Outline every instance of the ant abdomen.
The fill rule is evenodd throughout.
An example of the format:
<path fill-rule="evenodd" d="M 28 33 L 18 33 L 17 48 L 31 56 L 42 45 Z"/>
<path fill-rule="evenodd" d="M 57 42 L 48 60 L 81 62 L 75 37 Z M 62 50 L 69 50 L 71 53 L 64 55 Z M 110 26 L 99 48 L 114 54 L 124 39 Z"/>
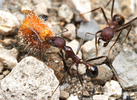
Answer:
<path fill-rule="evenodd" d="M 87 69 L 86 70 L 87 77 L 88 76 L 92 78 L 96 78 L 98 74 L 98 68 L 97 67 L 92 65 L 88 65 Z"/>

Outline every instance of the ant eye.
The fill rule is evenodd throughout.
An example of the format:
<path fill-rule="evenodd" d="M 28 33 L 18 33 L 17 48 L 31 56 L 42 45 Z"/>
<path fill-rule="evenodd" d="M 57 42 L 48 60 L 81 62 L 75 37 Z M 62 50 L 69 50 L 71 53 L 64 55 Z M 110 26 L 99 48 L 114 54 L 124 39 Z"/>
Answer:
<path fill-rule="evenodd" d="M 116 21 L 117 17 L 117 15 L 114 15 L 112 19 L 114 21 Z"/>
<path fill-rule="evenodd" d="M 121 26 L 124 24 L 125 20 L 123 19 L 122 19 L 118 21 L 118 25 Z"/>
<path fill-rule="evenodd" d="M 88 66 L 88 68 L 86 70 L 87 75 L 92 78 L 96 78 L 98 74 L 98 68 L 95 66 Z"/>
<path fill-rule="evenodd" d="M 49 20 L 48 19 L 48 16 L 43 14 L 39 15 L 39 17 L 43 19 L 45 21 Z"/>
<path fill-rule="evenodd" d="M 58 47 L 57 43 L 56 45 L 55 43 L 55 47 Z"/>

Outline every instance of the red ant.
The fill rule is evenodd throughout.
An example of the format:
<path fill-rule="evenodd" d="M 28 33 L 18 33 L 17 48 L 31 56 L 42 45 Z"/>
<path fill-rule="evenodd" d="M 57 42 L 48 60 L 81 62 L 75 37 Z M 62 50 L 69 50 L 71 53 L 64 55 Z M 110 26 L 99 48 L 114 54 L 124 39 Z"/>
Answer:
<path fill-rule="evenodd" d="M 87 62 L 98 59 L 105 57 L 107 56 L 102 56 L 90 59 L 86 61 L 84 61 L 77 56 L 73 51 L 71 47 L 67 46 L 66 47 L 66 42 L 64 38 L 56 36 L 54 38 L 54 36 L 46 38 L 46 40 L 44 41 L 41 39 L 37 32 L 32 29 L 31 29 L 37 36 L 40 42 L 43 42 L 41 43 L 45 42 L 51 45 L 52 46 L 53 46 L 65 51 L 65 55 L 66 61 L 69 57 L 70 58 L 73 60 L 73 65 L 75 62 L 77 69 L 77 74 L 79 79 L 82 86 L 83 87 L 82 79 L 81 78 L 78 72 L 78 66 L 79 64 L 83 64 L 87 67 L 86 69 L 86 73 L 89 77 L 93 78 L 97 78 L 96 77 L 98 74 L 98 68 L 94 65 L 88 64 Z M 52 95 L 53 95 L 57 88 L 59 88 L 57 87 L 53 93 Z M 70 66 L 71 67 L 67 70 L 70 71 L 68 70 L 72 67 Z M 65 75 L 64 77 L 61 79 L 64 79 Z M 57 85 L 59 86 L 61 84 Z"/>
<path fill-rule="evenodd" d="M 110 2 L 112 1 L 111 16 L 111 22 L 109 23 L 105 13 L 102 7 L 99 7 L 88 12 L 84 13 L 83 14 L 89 13 L 89 12 L 93 12 L 99 9 L 101 10 L 106 21 L 109 26 L 104 28 L 105 29 L 99 30 L 99 31 L 95 33 L 95 43 L 96 53 L 96 57 L 98 54 L 98 49 L 97 44 L 101 43 L 100 42 L 100 40 L 106 41 L 105 42 L 103 46 L 104 47 L 106 47 L 114 36 L 115 33 L 120 31 L 120 32 L 113 45 L 110 47 L 108 55 L 109 55 L 110 52 L 112 48 L 115 44 L 120 36 L 120 35 L 124 29 L 129 28 L 129 29 L 125 38 L 122 43 L 122 45 L 128 36 L 132 28 L 131 22 L 132 22 L 137 19 L 137 17 L 128 22 L 124 24 L 125 20 L 123 16 L 119 14 L 115 14 L 113 17 L 114 2 L 116 1 L 114 0 L 113 1 L 111 0 L 107 3 L 106 7 L 108 6 Z M 101 33 L 98 40 L 97 39 L 97 34 L 98 34 Z M 92 33 L 87 33 L 90 34 Z M 81 13 L 80 15 L 82 15 Z"/>

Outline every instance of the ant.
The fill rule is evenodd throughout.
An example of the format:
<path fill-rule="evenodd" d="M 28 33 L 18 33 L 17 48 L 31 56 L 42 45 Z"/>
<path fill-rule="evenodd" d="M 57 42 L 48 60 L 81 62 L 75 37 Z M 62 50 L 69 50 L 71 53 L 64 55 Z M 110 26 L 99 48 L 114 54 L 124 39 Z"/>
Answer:
<path fill-rule="evenodd" d="M 80 64 L 84 64 L 86 67 L 86 72 L 87 76 L 91 77 L 92 78 L 96 78 L 98 74 L 98 68 L 94 65 L 88 64 L 87 62 L 98 59 L 106 57 L 107 56 L 102 56 L 90 59 L 86 61 L 83 61 L 85 60 L 79 58 L 73 51 L 71 47 L 67 46 L 66 47 L 66 42 L 64 38 L 56 36 L 48 37 L 44 40 L 46 41 L 43 41 L 35 30 L 31 29 L 37 36 L 39 41 L 43 43 L 45 42 L 49 44 L 54 47 L 58 48 L 65 51 L 65 56 L 66 60 L 69 58 L 71 58 L 73 61 L 72 65 L 69 67 L 67 71 L 69 71 L 69 70 L 74 63 L 75 63 L 75 64 L 77 68 L 77 75 L 79 79 L 82 86 L 83 87 L 82 79 L 81 78 L 78 72 L 78 65 Z M 59 84 L 52 94 L 53 95 L 56 90 L 59 86 L 61 84 Z M 61 81 L 65 78 L 65 74 L 64 76 L 61 80 Z"/>
<path fill-rule="evenodd" d="M 83 87 L 82 79 L 81 78 L 78 72 L 78 65 L 80 64 L 84 64 L 86 67 L 86 72 L 87 76 L 91 77 L 92 78 L 96 78 L 98 74 L 98 68 L 94 65 L 88 64 L 87 62 L 98 59 L 106 57 L 107 56 L 102 56 L 90 59 L 86 61 L 83 61 L 85 60 L 79 58 L 73 51 L 71 47 L 67 46 L 66 47 L 66 42 L 64 38 L 56 36 L 54 37 L 55 36 L 48 37 L 44 40 L 46 41 L 43 41 L 35 30 L 31 29 L 37 36 L 39 41 L 43 43 L 44 42 L 48 43 L 49 44 L 54 47 L 58 48 L 65 51 L 65 56 L 66 60 L 69 58 L 71 58 L 73 61 L 72 65 L 68 68 L 68 72 L 69 70 L 74 63 L 75 63 L 75 64 L 77 68 L 77 74 L 79 79 L 82 86 Z M 52 95 L 53 95 L 57 88 L 59 88 L 57 87 L 53 93 Z M 65 77 L 65 74 L 64 77 L 62 79 L 66 78 Z M 57 85 L 59 86 L 61 84 Z"/>
<path fill-rule="evenodd" d="M 48 49 L 49 46 L 52 46 L 58 48 L 62 50 L 64 50 L 66 59 L 71 58 L 73 60 L 73 64 L 76 64 L 77 70 L 77 74 L 79 79 L 82 86 L 83 87 L 82 79 L 81 78 L 78 72 L 78 65 L 80 64 L 84 64 L 86 67 L 86 72 L 89 77 L 94 78 L 98 75 L 98 68 L 94 65 L 92 65 L 86 62 L 102 58 L 107 56 L 102 56 L 91 59 L 87 60 L 89 61 L 84 61 L 84 60 L 79 58 L 73 51 L 71 47 L 67 46 L 66 47 L 66 42 L 64 38 L 57 36 L 58 34 L 62 34 L 64 32 L 69 31 L 67 30 L 59 33 L 55 36 L 53 36 L 52 33 L 46 24 L 42 23 L 44 22 L 38 18 L 33 12 L 28 10 L 26 10 L 22 11 L 29 14 L 24 20 L 21 26 L 18 34 L 19 38 L 23 41 L 25 41 L 26 45 L 30 44 L 29 45 L 34 49 L 31 50 L 35 50 L 35 47 L 38 51 L 39 49 L 42 53 L 42 51 Z M 43 15 L 39 16 L 43 18 L 44 18 L 45 22 L 47 20 L 47 16 Z M 61 81 L 65 78 L 65 74 L 64 76 L 61 80 Z M 58 86 L 52 94 L 53 95 L 57 88 Z M 67 71 L 72 67 L 70 66 L 68 70 Z M 59 86 L 61 84 L 57 85 Z M 44 47 L 45 45 L 45 49 Z"/>
<path fill-rule="evenodd" d="M 98 49 L 97 44 L 99 44 L 101 39 L 102 40 L 105 42 L 103 46 L 104 47 L 106 47 L 112 39 L 113 38 L 115 33 L 118 32 L 119 32 L 119 34 L 111 47 L 110 47 L 108 55 L 109 55 L 110 52 L 112 48 L 116 43 L 121 34 L 124 29 L 129 28 L 129 29 L 126 36 L 121 44 L 123 44 L 128 36 L 132 28 L 132 27 L 131 23 L 137 19 L 137 17 L 136 17 L 130 21 L 124 24 L 125 20 L 123 16 L 119 14 L 117 14 L 113 15 L 114 4 L 115 0 L 111 0 L 110 0 L 105 7 L 107 7 L 111 1 L 112 1 L 111 14 L 111 22 L 109 22 L 105 13 L 102 7 L 99 7 L 92 10 L 88 12 L 81 14 L 79 15 L 87 14 L 85 13 L 93 12 L 100 9 L 103 14 L 104 17 L 108 25 L 108 27 L 103 28 L 105 29 L 100 30 L 95 33 L 95 44 L 96 52 L 96 56 L 98 56 Z M 100 32 L 99 38 L 97 41 L 97 36 Z M 89 33 L 87 34 L 92 34 L 90 33 Z"/>

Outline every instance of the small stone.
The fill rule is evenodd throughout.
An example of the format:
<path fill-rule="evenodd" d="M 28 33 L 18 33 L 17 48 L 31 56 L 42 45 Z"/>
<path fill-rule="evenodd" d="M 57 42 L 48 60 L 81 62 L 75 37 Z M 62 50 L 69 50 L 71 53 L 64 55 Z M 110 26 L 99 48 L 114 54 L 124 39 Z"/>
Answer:
<path fill-rule="evenodd" d="M 3 40 L 4 45 L 11 45 L 14 41 L 15 43 L 15 40 L 10 38 L 7 38 Z"/>
<path fill-rule="evenodd" d="M 108 100 L 108 96 L 102 95 L 93 95 L 93 100 Z"/>
<path fill-rule="evenodd" d="M 81 22 L 80 26 L 77 32 L 77 36 L 82 39 L 86 40 L 84 41 L 91 40 L 95 37 L 95 34 L 98 30 L 99 32 L 99 27 L 97 22 L 93 19 L 92 18 L 90 22 Z M 93 33 L 91 34 L 87 34 L 87 35 L 86 34 L 88 32 L 89 33 Z M 86 38 L 85 39 L 84 38 L 84 36 Z M 86 37 L 85 36 L 86 35 L 87 36 Z"/>
<path fill-rule="evenodd" d="M 36 5 L 41 4 L 43 4 L 41 3 L 46 4 L 47 9 L 48 8 L 52 8 L 51 7 L 52 0 L 33 0 L 33 3 Z"/>
<path fill-rule="evenodd" d="M 14 48 L 10 50 L 5 49 L 1 44 L 0 47 L 0 59 L 3 64 L 3 66 L 5 66 L 10 69 L 12 69 L 17 63 L 17 57 L 18 53 L 17 49 Z"/>
<path fill-rule="evenodd" d="M 0 5 L 0 9 L 1 9 L 5 1 L 6 0 L 1 0 Z"/>
<path fill-rule="evenodd" d="M 17 18 L 12 14 L 8 12 L 0 10 L 0 34 L 4 36 L 16 34 L 14 33 L 17 33 L 17 31 L 19 27 L 19 22 Z"/>
<path fill-rule="evenodd" d="M 67 99 L 69 97 L 69 93 L 65 91 L 61 91 L 60 94 L 60 98 L 63 99 Z"/>
<path fill-rule="evenodd" d="M 62 91 L 66 90 L 64 89 L 67 88 L 69 85 L 70 84 L 66 83 L 60 86 L 60 90 Z"/>
<path fill-rule="evenodd" d="M 67 100 L 79 100 L 78 97 L 71 94 Z"/>
<path fill-rule="evenodd" d="M 102 84 L 106 83 L 109 79 L 110 81 L 113 76 L 113 74 L 110 68 L 105 64 L 97 66 L 98 70 L 98 76 L 95 78 L 98 80 L 100 80 L 100 84 Z"/>
<path fill-rule="evenodd" d="M 88 91 L 83 91 L 83 96 L 89 97 L 90 96 Z"/>
<path fill-rule="evenodd" d="M 137 89 L 137 80 L 136 82 L 137 78 L 137 74 L 136 70 L 137 72 L 137 66 L 136 68 L 137 64 L 137 59 L 136 61 L 137 57 L 137 54 L 133 51 L 130 49 L 125 49 L 125 52 L 121 51 L 119 55 L 117 56 L 116 57 L 113 62 L 112 64 L 116 71 L 118 75 L 118 79 L 120 83 L 121 84 L 123 89 Z"/>
<path fill-rule="evenodd" d="M 50 95 L 51 97 L 51 95 L 57 86 L 58 86 L 59 82 L 54 74 L 53 70 L 51 69 L 42 62 L 37 59 L 33 57 L 29 56 L 21 60 L 13 69 L 10 74 L 8 74 L 5 78 L 1 80 L 0 85 L 1 85 L 0 94 L 2 91 L 2 94 L 1 94 L 5 99 L 12 100 L 47 100 Z M 55 92 L 53 96 L 52 95 L 52 100 L 59 100 L 59 87 Z"/>
<path fill-rule="evenodd" d="M 0 79 L 1 81 L 4 77 L 4 75 L 0 75 Z"/>
<path fill-rule="evenodd" d="M 107 82 L 104 87 L 104 95 L 109 96 L 116 97 L 117 98 L 121 97 L 122 93 L 122 89 L 118 82 L 113 80 L 112 80 L 108 82 Z"/>
<path fill-rule="evenodd" d="M 7 70 L 3 72 L 4 77 L 5 76 L 9 74 L 10 72 L 11 71 Z"/>
<path fill-rule="evenodd" d="M 0 73 L 2 73 L 2 71 L 4 68 L 4 67 L 1 61 L 0 62 Z"/>
<path fill-rule="evenodd" d="M 89 0 L 67 0 L 67 4 L 72 8 L 73 8 L 74 12 L 76 12 L 77 16 L 78 15 L 75 19 L 77 21 L 82 21 L 80 20 L 85 21 L 90 21 L 90 17 L 91 13 L 83 14 L 84 15 L 79 15 L 77 14 L 81 14 L 87 12 L 91 10 L 91 1 Z"/>
<path fill-rule="evenodd" d="M 127 96 L 129 96 L 129 93 L 128 92 L 124 92 L 123 95 L 123 100 L 126 100 Z"/>
<path fill-rule="evenodd" d="M 118 100 L 114 97 L 109 97 L 108 100 Z"/>
<path fill-rule="evenodd" d="M 73 17 L 73 12 L 71 8 L 66 4 L 62 4 L 59 8 L 58 13 L 59 17 L 69 23 Z"/>
<path fill-rule="evenodd" d="M 90 88 L 93 88 L 94 86 L 92 82 L 88 82 L 87 86 Z"/>
<path fill-rule="evenodd" d="M 71 40 L 75 39 L 76 37 L 76 28 L 74 24 L 68 24 L 64 27 L 68 29 L 68 31 L 63 33 L 63 36 L 68 39 Z"/>
<path fill-rule="evenodd" d="M 48 15 L 47 8 L 46 4 L 44 3 L 39 3 L 38 5 L 37 3 L 35 10 L 33 11 L 37 13 L 37 15 L 45 14 L 43 15 Z"/>

